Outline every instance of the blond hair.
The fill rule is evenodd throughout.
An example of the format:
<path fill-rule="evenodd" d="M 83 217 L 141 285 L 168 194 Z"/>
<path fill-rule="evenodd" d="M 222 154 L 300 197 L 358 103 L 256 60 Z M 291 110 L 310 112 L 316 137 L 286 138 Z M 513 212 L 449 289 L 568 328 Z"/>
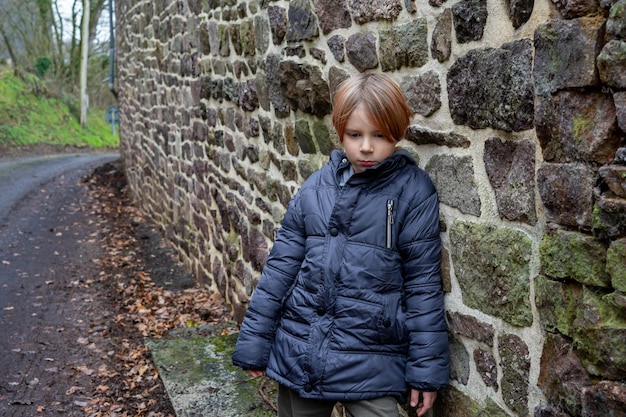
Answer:
<path fill-rule="evenodd" d="M 390 75 L 383 73 L 361 73 L 347 79 L 340 84 L 334 96 L 332 123 L 339 136 L 340 141 L 342 141 L 348 119 L 357 106 L 362 104 L 374 124 L 380 129 L 382 134 L 391 141 L 396 142 L 404 137 L 410 124 L 410 120 L 413 114 L 399 85 Z"/>

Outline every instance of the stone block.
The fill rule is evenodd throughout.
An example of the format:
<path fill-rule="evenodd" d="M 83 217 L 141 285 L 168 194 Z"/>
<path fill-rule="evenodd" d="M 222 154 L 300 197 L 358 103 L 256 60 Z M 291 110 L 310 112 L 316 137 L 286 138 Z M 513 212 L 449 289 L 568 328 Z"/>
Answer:
<path fill-rule="evenodd" d="M 545 160 L 555 162 L 590 161 L 590 162 L 607 163 L 613 160 L 620 143 L 620 134 L 618 130 L 616 108 L 611 95 L 602 93 L 585 93 L 564 91 L 548 97 L 540 97 L 536 98 L 537 108 L 535 115 L 535 121 L 537 128 L 537 135 L 541 144 Z"/>
<path fill-rule="evenodd" d="M 456 36 L 457 42 L 462 44 L 480 40 L 482 38 L 488 15 L 487 3 L 486 0 L 462 0 L 452 6 L 453 23 Z"/>
<path fill-rule="evenodd" d="M 316 152 L 315 144 L 313 138 L 309 123 L 306 119 L 300 119 L 296 121 L 295 128 L 295 138 L 302 152 L 308 154 L 312 154 Z"/>
<path fill-rule="evenodd" d="M 535 304 L 539 313 L 541 323 L 544 329 L 549 332 L 558 332 L 569 337 L 573 337 L 573 324 L 576 318 L 577 310 L 579 304 L 582 298 L 582 286 L 577 283 L 568 283 L 552 280 L 542 276 L 538 276 L 535 280 Z"/>
<path fill-rule="evenodd" d="M 449 293 L 452 291 L 451 276 L 451 267 L 449 251 L 445 246 L 442 246 L 441 261 L 441 275 L 443 290 L 444 292 Z M 445 230 L 441 229 L 442 233 Z"/>
<path fill-rule="evenodd" d="M 295 126 L 291 123 L 286 123 L 284 130 L 284 134 L 287 152 L 292 156 L 297 156 L 299 152 L 299 147 L 297 142 L 295 138 Z"/>
<path fill-rule="evenodd" d="M 310 4 L 309 0 L 293 0 L 289 2 L 286 39 L 289 42 L 306 40 L 310 40 L 318 36 L 318 20 Z"/>
<path fill-rule="evenodd" d="M 474 350 L 473 356 L 476 369 L 486 386 L 492 388 L 497 392 L 499 388 L 498 385 L 498 374 L 497 363 L 492 353 L 489 351 L 480 348 Z"/>
<path fill-rule="evenodd" d="M 626 384 L 613 381 L 600 381 L 599 383 L 585 390 L 582 415 L 584 417 L 609 416 L 626 416 Z"/>
<path fill-rule="evenodd" d="M 593 231 L 595 236 L 600 239 L 614 239 L 626 236 L 626 200 L 619 198 L 612 198 L 602 195 L 598 195 L 593 209 Z"/>
<path fill-rule="evenodd" d="M 535 206 L 535 145 L 529 141 L 503 141 L 497 138 L 490 138 L 485 144 L 484 160 L 488 178 L 495 192 L 497 206 L 500 217 L 510 221 L 517 221 L 532 224 L 537 223 L 537 216 Z"/>
<path fill-rule="evenodd" d="M 478 48 L 470 51 L 455 62 L 449 70 L 447 78 L 448 98 L 451 115 L 455 124 L 467 125 L 475 130 L 490 127 L 510 132 L 527 130 L 533 128 L 534 112 L 534 102 L 532 78 L 528 76 L 532 68 L 532 43 L 527 39 L 506 44 L 499 48 Z"/>
<path fill-rule="evenodd" d="M 528 415 L 528 393 L 530 369 L 530 359 L 528 346 L 522 340 L 519 336 L 511 334 L 504 334 L 498 337 L 498 348 L 502 373 L 501 384 L 503 400 L 508 407 L 518 415 Z"/>
<path fill-rule="evenodd" d="M 255 29 L 254 20 L 250 19 L 246 19 L 241 22 L 239 39 L 242 50 L 241 56 L 250 57 L 254 57 L 256 49 L 256 34 Z"/>
<path fill-rule="evenodd" d="M 591 379 L 585 370 L 580 360 L 574 351 L 574 347 L 570 341 L 562 336 L 548 333 L 543 347 L 538 385 L 549 400 L 551 404 L 568 412 L 568 415 L 581 416 L 584 389 L 592 384 Z"/>
<path fill-rule="evenodd" d="M 534 412 L 533 417 L 571 417 L 570 415 L 565 413 L 559 409 L 556 408 L 549 405 L 540 405 L 535 408 Z"/>
<path fill-rule="evenodd" d="M 439 393 L 433 408 L 433 416 L 440 416 L 469 417 L 509 417 L 509 413 L 504 410 L 488 397 L 483 405 L 453 386 L 450 386 Z"/>
<path fill-rule="evenodd" d="M 461 341 L 451 335 L 449 338 L 450 364 L 450 379 L 457 381 L 466 386 L 469 379 L 470 369 L 470 357 L 465 347 Z"/>
<path fill-rule="evenodd" d="M 240 84 L 239 99 L 239 104 L 243 110 L 251 112 L 255 110 L 259 107 L 259 101 L 256 90 L 256 80 L 248 80 L 250 81 L 245 81 Z"/>
<path fill-rule="evenodd" d="M 321 117 L 331 113 L 331 106 L 330 91 L 327 82 L 323 79 L 320 67 L 312 65 L 302 64 L 291 61 L 282 61 L 279 66 L 277 77 L 280 79 L 281 90 L 284 96 L 289 102 L 292 108 Z"/>
<path fill-rule="evenodd" d="M 274 45 L 280 45 L 285 37 L 287 32 L 287 10 L 282 7 L 272 5 L 268 7 L 267 12 L 269 18 L 269 22 L 272 35 L 272 40 Z"/>
<path fill-rule="evenodd" d="M 613 98 L 616 110 L 616 115 L 619 128 L 624 132 L 626 132 L 626 91 L 622 92 L 617 92 L 613 94 Z"/>
<path fill-rule="evenodd" d="M 608 186 L 611 193 L 618 197 L 622 198 L 626 198 L 626 166 L 620 165 L 606 165 L 599 168 L 599 174 L 604 183 Z"/>
<path fill-rule="evenodd" d="M 320 161 L 312 154 L 310 158 L 303 158 L 299 159 L 298 164 L 298 168 L 300 175 L 303 179 L 306 179 L 321 167 Z"/>
<path fill-rule="evenodd" d="M 434 405 L 433 410 L 435 416 L 475 417 L 481 416 L 485 408 L 479 403 L 453 386 L 449 386 L 447 389 L 439 393 Z"/>
<path fill-rule="evenodd" d="M 352 13 L 352 17 L 357 24 L 362 25 L 369 22 L 384 20 L 393 20 L 397 18 L 402 9 L 401 0 L 348 0 L 349 7 Z"/>
<path fill-rule="evenodd" d="M 604 31 L 604 19 L 597 17 L 585 17 L 571 20 L 555 20 L 541 25 L 535 30 L 534 39 L 535 50 L 533 74 L 536 95 L 541 96 L 549 95 L 561 89 L 594 86 L 599 85 L 599 80 L 596 67 L 596 57 L 599 53 L 602 46 Z"/>
<path fill-rule="evenodd" d="M 427 117 L 431 115 L 441 107 L 441 87 L 438 75 L 432 70 L 414 77 L 403 77 L 401 85 L 406 97 L 409 106 L 413 112 Z"/>
<path fill-rule="evenodd" d="M 438 191 L 439 197 L 441 202 L 456 208 L 465 213 L 480 216 L 481 209 L 481 205 L 474 177 L 474 169 L 471 157 L 459 157 L 451 155 L 435 155 L 427 164 L 426 169 L 433 181 Z"/>
<path fill-rule="evenodd" d="M 323 120 L 317 120 L 313 121 L 312 129 L 314 137 L 318 147 L 320 153 L 327 156 L 336 148 L 335 144 L 331 141 L 331 135 L 327 125 Z"/>
<path fill-rule="evenodd" d="M 454 312 L 447 312 L 446 315 L 450 331 L 455 334 L 458 334 L 486 345 L 492 347 L 494 346 L 494 340 L 495 330 L 493 326 L 489 324 L 480 321 L 475 317 Z"/>
<path fill-rule="evenodd" d="M 508 14 L 514 28 L 518 29 L 528 21 L 533 11 L 534 5 L 534 0 L 508 0 Z"/>
<path fill-rule="evenodd" d="M 600 7 L 598 0 L 552 0 L 559 12 L 564 19 L 571 19 L 597 13 L 599 11 Z"/>
<path fill-rule="evenodd" d="M 379 50 L 380 62 L 382 71 L 393 71 L 405 67 L 420 67 L 426 64 L 428 60 L 428 49 L 427 36 L 428 32 L 427 23 L 425 18 L 417 18 L 406 24 L 400 25 L 394 25 L 389 29 L 381 30 L 379 36 Z"/>
<path fill-rule="evenodd" d="M 266 69 L 265 73 L 268 92 L 270 102 L 274 109 L 275 113 L 278 117 L 286 117 L 290 111 L 289 103 L 283 93 L 281 86 L 281 79 L 279 75 L 279 71 L 281 63 L 281 56 L 276 54 L 271 54 L 266 57 L 265 65 Z"/>
<path fill-rule="evenodd" d="M 542 273 L 551 277 L 559 279 L 571 279 L 583 284 L 606 288 L 610 286 L 610 276 L 605 272 L 606 260 L 606 248 L 603 243 L 590 236 L 579 233 L 556 229 L 545 234 L 539 249 Z"/>
<path fill-rule="evenodd" d="M 271 25 L 270 27 L 269 17 L 266 15 L 256 15 L 254 18 L 254 38 L 255 36 L 254 44 L 257 52 L 261 54 L 265 53 L 269 47 L 269 43 L 271 31 Z"/>
<path fill-rule="evenodd" d="M 345 47 L 344 47 L 346 40 L 343 36 L 339 35 L 333 35 L 328 39 L 327 44 L 336 61 L 341 62 L 345 62 Z"/>
<path fill-rule="evenodd" d="M 537 175 L 538 188 L 545 210 L 546 220 L 564 225 L 589 229 L 592 225 L 593 199 L 593 189 L 597 175 L 590 167 L 582 164 L 560 164 L 544 163 L 539 169 Z"/>
<path fill-rule="evenodd" d="M 451 52 L 452 21 L 452 13 L 451 9 L 447 8 L 437 17 L 437 22 L 433 31 L 430 49 L 432 57 L 436 59 L 440 62 L 445 62 L 450 58 Z"/>
<path fill-rule="evenodd" d="M 428 130 L 416 125 L 411 125 L 408 130 L 406 135 L 406 139 L 418 145 L 432 144 L 440 146 L 446 146 L 452 148 L 458 147 L 463 148 L 468 148 L 471 143 L 470 139 L 462 135 L 455 132 L 440 132 Z"/>
<path fill-rule="evenodd" d="M 322 32 L 325 35 L 335 30 L 340 29 L 350 28 L 352 24 L 351 16 L 345 0 L 314 0 L 314 6 L 317 17 L 319 21 Z"/>
<path fill-rule="evenodd" d="M 611 283 L 613 288 L 626 294 L 626 239 L 621 239 L 611 242 L 611 243 L 607 252 L 607 261 L 606 268 L 607 272 L 611 277 Z"/>
<path fill-rule="evenodd" d="M 601 163 L 607 163 L 612 161 L 621 139 L 617 129 L 616 111 L 611 94 L 593 93 L 559 92 L 560 124 L 559 129 L 564 151 L 568 158 L 572 160 L 583 160 Z"/>
<path fill-rule="evenodd" d="M 349 36 L 348 40 L 346 42 L 346 54 L 350 63 L 360 72 L 377 67 L 379 63 L 379 61 L 376 50 L 376 38 L 372 32 L 367 32 L 363 33 L 355 33 Z"/>
<path fill-rule="evenodd" d="M 462 291 L 464 304 L 485 313 L 499 318 L 514 326 L 522 327 L 532 325 L 533 317 L 530 302 L 530 287 L 529 266 L 532 250 L 532 243 L 529 237 L 524 233 L 511 229 L 475 223 L 455 221 L 450 230 L 451 253 L 456 276 Z"/>
<path fill-rule="evenodd" d="M 626 88 L 626 40 L 610 40 L 603 48 L 597 59 L 597 63 L 600 79 L 609 86 L 621 89 Z"/>
<path fill-rule="evenodd" d="M 615 306 L 611 294 L 604 295 L 589 288 L 584 288 L 582 301 L 579 307 L 577 318 L 574 324 L 574 337 L 573 342 L 579 357 L 589 373 L 602 379 L 615 380 L 621 380 L 626 374 L 626 323 L 626 317 L 623 309 Z"/>
<path fill-rule="evenodd" d="M 619 39 L 626 40 L 626 0 L 620 0 L 615 2 L 612 6 L 609 11 L 609 15 L 607 20 L 606 27 L 607 36 L 611 39 Z"/>
<path fill-rule="evenodd" d="M 341 83 L 350 77 L 350 73 L 345 70 L 335 66 L 332 66 L 328 72 L 330 91 L 331 89 L 331 96 L 333 96 Z"/>

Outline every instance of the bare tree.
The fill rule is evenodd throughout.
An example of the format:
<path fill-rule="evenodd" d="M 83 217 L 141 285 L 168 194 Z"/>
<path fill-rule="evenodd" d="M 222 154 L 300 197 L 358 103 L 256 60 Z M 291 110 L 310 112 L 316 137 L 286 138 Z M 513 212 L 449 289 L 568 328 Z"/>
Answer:
<path fill-rule="evenodd" d="M 49 37 L 43 27 L 43 23 L 40 19 L 40 11 L 36 1 L 3 0 L 0 4 L 0 25 L 3 43 L 15 65 L 24 66 L 31 64 L 33 57 L 37 57 L 41 53 L 48 50 L 49 46 Z"/>
<path fill-rule="evenodd" d="M 46 58 L 50 61 L 50 73 L 69 86 L 76 88 L 79 83 L 82 42 L 89 42 L 90 49 L 96 37 L 98 23 L 103 10 L 110 0 L 94 0 L 90 1 L 89 39 L 83 39 L 81 35 L 83 0 L 73 0 L 71 9 L 67 17 L 62 14 L 57 0 L 0 0 L 0 47 L 4 46 L 4 55 L 13 61 L 14 65 L 26 68 L 34 68 L 39 59 Z"/>

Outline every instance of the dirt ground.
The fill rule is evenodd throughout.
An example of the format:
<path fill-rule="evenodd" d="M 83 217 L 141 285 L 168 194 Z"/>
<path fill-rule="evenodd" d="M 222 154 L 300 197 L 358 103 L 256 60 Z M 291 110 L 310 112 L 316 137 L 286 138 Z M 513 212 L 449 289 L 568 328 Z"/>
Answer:
<path fill-rule="evenodd" d="M 144 343 L 145 338 L 158 338 L 175 328 L 206 323 L 226 323 L 230 318 L 228 310 L 219 298 L 196 286 L 191 276 L 181 268 L 172 251 L 164 244 L 156 227 L 138 213 L 128 197 L 125 178 L 118 161 L 101 166 L 77 183 L 66 177 L 66 183 L 48 185 L 34 200 L 35 210 L 47 230 L 29 230 L 29 224 L 10 224 L 2 230 L 11 243 L 0 251 L 0 274 L 11 273 L 22 282 L 14 288 L 6 283 L 2 291 L 15 291 L 22 301 L 3 308 L 2 339 L 0 346 L 7 364 L 0 377 L 0 416 L 148 416 L 157 417 L 174 416 L 174 411 Z M 45 206 L 55 194 L 55 187 L 75 187 L 70 191 L 74 197 L 68 206 Z M 38 253 L 53 244 L 54 262 L 46 262 Z"/>

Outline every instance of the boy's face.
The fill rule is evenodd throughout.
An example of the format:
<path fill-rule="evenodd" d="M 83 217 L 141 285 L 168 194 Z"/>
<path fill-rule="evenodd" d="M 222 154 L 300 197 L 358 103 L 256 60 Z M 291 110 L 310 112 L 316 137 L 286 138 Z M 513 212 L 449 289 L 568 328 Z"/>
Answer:
<path fill-rule="evenodd" d="M 355 173 L 363 172 L 366 169 L 376 165 L 392 155 L 395 149 L 396 143 L 385 137 L 379 128 L 374 124 L 362 105 L 358 105 L 349 117 L 346 124 L 342 142 L 348 159 L 353 167 Z"/>

